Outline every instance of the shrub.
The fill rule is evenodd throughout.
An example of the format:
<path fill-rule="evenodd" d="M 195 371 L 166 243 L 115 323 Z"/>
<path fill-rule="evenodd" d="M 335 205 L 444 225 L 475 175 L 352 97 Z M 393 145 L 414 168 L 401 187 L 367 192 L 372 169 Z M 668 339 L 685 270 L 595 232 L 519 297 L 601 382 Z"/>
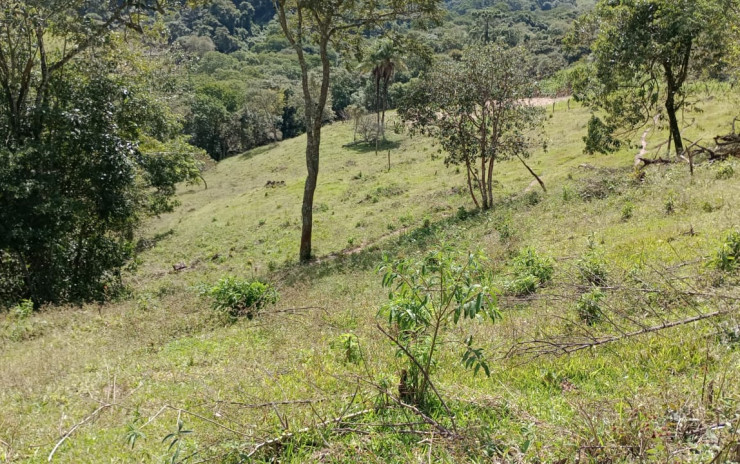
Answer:
<path fill-rule="evenodd" d="M 34 305 L 32 301 L 28 299 L 24 299 L 11 309 L 11 314 L 14 318 L 18 320 L 22 320 L 26 319 L 33 313 Z"/>
<path fill-rule="evenodd" d="M 331 348 L 336 350 L 341 354 L 342 362 L 347 363 L 358 364 L 362 358 L 359 342 L 357 336 L 351 333 L 343 333 L 330 344 Z"/>
<path fill-rule="evenodd" d="M 229 276 L 220 280 L 216 285 L 211 288 L 208 292 L 213 299 L 212 307 L 216 310 L 222 312 L 227 315 L 229 319 L 234 320 L 241 316 L 246 316 L 249 320 L 256 316 L 265 305 L 277 303 L 279 296 L 278 292 L 270 285 L 259 281 L 249 281 L 241 280 L 233 276 Z"/>
<path fill-rule="evenodd" d="M 518 255 L 511 261 L 514 269 L 514 279 L 506 285 L 506 289 L 507 293 L 519 296 L 531 294 L 535 292 L 539 286 L 543 285 L 551 280 L 554 269 L 554 265 L 552 259 L 543 257 L 537 254 L 536 250 L 531 247 L 526 247 L 520 251 Z"/>
<path fill-rule="evenodd" d="M 718 269 L 725 272 L 731 272 L 740 268 L 740 230 L 736 230 L 729 233 L 726 237 L 718 252 L 714 259 L 712 259 L 711 264 Z"/>
<path fill-rule="evenodd" d="M 720 180 L 724 180 L 732 178 L 734 174 L 734 170 L 732 164 L 726 163 L 721 165 L 716 174 L 716 179 Z"/>
<path fill-rule="evenodd" d="M 622 221 L 626 221 L 630 219 L 633 215 L 634 209 L 634 204 L 630 202 L 626 202 L 623 206 L 621 213 L 621 217 Z"/>
<path fill-rule="evenodd" d="M 600 305 L 601 301 L 607 296 L 599 289 L 595 289 L 582 295 L 577 303 L 576 308 L 578 315 L 582 321 L 589 325 L 593 325 L 601 320 L 603 313 Z"/>
<path fill-rule="evenodd" d="M 438 351 L 456 344 L 450 343 L 450 338 L 460 333 L 459 329 L 452 331 L 452 327 L 467 319 L 472 321 L 481 318 L 495 320 L 499 315 L 495 305 L 496 301 L 489 285 L 489 274 L 482 264 L 482 255 L 471 253 L 464 257 L 447 247 L 428 253 L 422 260 L 405 259 L 391 262 L 386 257 L 379 271 L 383 274 L 382 285 L 390 289 L 389 300 L 380 310 L 378 315 L 386 327 L 378 325 L 383 334 L 392 341 L 397 350 L 397 356 L 404 359 L 405 367 L 401 372 L 399 390 L 400 400 L 423 406 L 428 406 L 430 385 L 434 368 L 439 364 Z M 476 373 L 481 369 L 489 376 L 489 368 L 483 355 L 482 349 L 473 347 L 472 335 L 458 341 L 463 345 L 462 364 Z"/>
<path fill-rule="evenodd" d="M 596 286 L 606 286 L 608 278 L 608 273 L 606 265 L 606 261 L 602 253 L 591 246 L 588 251 L 577 261 L 576 265 L 583 283 Z"/>
<path fill-rule="evenodd" d="M 667 215 L 670 215 L 674 213 L 676 208 L 676 201 L 674 195 L 670 195 L 666 200 L 664 204 L 664 210 Z"/>

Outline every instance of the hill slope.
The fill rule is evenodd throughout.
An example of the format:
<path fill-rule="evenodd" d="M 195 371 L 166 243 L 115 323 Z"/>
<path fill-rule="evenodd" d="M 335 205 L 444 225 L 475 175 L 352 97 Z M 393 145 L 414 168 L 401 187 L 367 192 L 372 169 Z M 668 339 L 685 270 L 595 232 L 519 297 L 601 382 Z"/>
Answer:
<path fill-rule="evenodd" d="M 737 162 L 699 166 L 692 180 L 685 165 L 650 167 L 641 178 L 631 174 L 635 148 L 604 158 L 581 155 L 588 111 L 561 101 L 547 124 L 550 151 L 532 155 L 531 164 L 548 185 L 548 195 L 532 188 L 530 175 L 515 161 L 498 165 L 499 201 L 491 212 L 470 215 L 462 174 L 445 165 L 430 140 L 391 136 L 391 171 L 387 171 L 387 149 L 377 157 L 371 148 L 344 148 L 353 138 L 349 123 L 326 128 L 316 203 L 315 243 L 320 262 L 306 267 L 296 264 L 303 176 L 303 136 L 226 160 L 205 174 L 209 189 L 183 187 L 178 211 L 151 222 L 139 263 L 124 277 L 132 292 L 111 305 L 48 310 L 25 319 L 9 315 L 0 321 L 0 456 L 7 462 L 42 462 L 54 451 L 54 462 L 159 462 L 179 451 L 177 459 L 241 462 L 263 440 L 370 408 L 354 422 L 312 430 L 262 448 L 253 457 L 293 462 L 343 462 L 478 461 L 488 457 L 529 462 L 572 462 L 577 459 L 708 461 L 730 441 L 740 397 L 737 340 L 737 275 L 718 272 L 705 263 L 719 248 L 725 232 L 740 225 L 740 181 Z M 377 309 L 388 299 L 375 270 L 383 256 L 416 256 L 444 241 L 460 251 L 482 249 L 502 291 L 512 282 L 512 256 L 527 245 L 555 261 L 554 279 L 535 294 L 520 298 L 505 291 L 500 300 L 501 321 L 468 325 L 490 359 L 491 377 L 473 376 L 460 365 L 457 351 L 444 352 L 433 376 L 466 438 L 448 442 L 418 423 L 420 418 L 401 410 L 371 411 L 380 399 L 373 383 L 395 387 L 402 364 L 375 325 Z M 201 290 L 229 274 L 274 282 L 282 299 L 254 319 L 227 325 L 215 316 Z M 610 275 L 601 310 L 615 322 L 579 326 L 576 308 L 583 290 L 578 267 L 588 255 L 590 245 Z M 555 358 L 530 340 L 584 340 L 583 329 L 598 340 L 718 310 L 731 314 Z M 734 110 L 730 101 L 707 97 L 700 123 L 685 129 L 690 140 L 726 132 Z M 192 432 L 171 448 L 161 440 L 178 429 L 178 419 Z M 347 334 L 352 334 L 364 359 L 357 364 L 348 362 Z M 649 147 L 661 142 L 664 134 L 648 133 Z M 444 413 L 438 410 L 434 418 L 447 424 Z M 179 262 L 188 268 L 173 272 Z"/>

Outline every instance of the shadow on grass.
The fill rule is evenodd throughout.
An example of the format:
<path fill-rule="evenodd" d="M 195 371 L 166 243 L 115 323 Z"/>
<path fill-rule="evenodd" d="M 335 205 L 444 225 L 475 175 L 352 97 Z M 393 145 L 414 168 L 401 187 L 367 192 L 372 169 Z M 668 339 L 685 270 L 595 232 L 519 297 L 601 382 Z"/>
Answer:
<path fill-rule="evenodd" d="M 478 210 L 470 211 L 461 208 L 458 213 L 441 219 L 435 222 L 408 229 L 400 234 L 386 238 L 382 238 L 359 251 L 353 252 L 342 252 L 326 256 L 306 265 L 299 265 L 294 262 L 285 263 L 277 272 L 282 278 L 286 284 L 291 285 L 350 271 L 366 271 L 375 268 L 382 260 L 384 255 L 395 256 L 427 250 L 445 240 L 450 238 L 448 232 L 462 225 L 468 227 L 483 223 L 489 218 L 488 212 L 482 212 Z"/>
<path fill-rule="evenodd" d="M 254 148 L 237 156 L 242 160 L 247 160 L 264 153 L 274 148 L 279 144 L 275 143 L 269 143 L 269 144 Z"/>
<path fill-rule="evenodd" d="M 359 154 L 370 153 L 374 153 L 376 148 L 374 142 L 359 142 L 342 146 L 347 149 Z M 378 144 L 378 152 L 380 153 L 399 148 L 401 144 L 399 141 L 393 141 L 385 140 Z"/>

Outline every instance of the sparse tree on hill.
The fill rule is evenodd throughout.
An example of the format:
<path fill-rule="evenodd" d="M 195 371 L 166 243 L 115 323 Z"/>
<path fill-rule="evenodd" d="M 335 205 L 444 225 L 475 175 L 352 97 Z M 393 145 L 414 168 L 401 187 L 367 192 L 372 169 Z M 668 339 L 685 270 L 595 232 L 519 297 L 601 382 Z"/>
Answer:
<path fill-rule="evenodd" d="M 299 257 L 302 263 L 309 261 L 312 256 L 313 201 L 318 179 L 322 122 L 328 99 L 331 69 L 332 64 L 329 56 L 330 50 L 343 51 L 358 48 L 364 33 L 399 19 L 413 20 L 437 17 L 441 10 L 442 0 L 273 0 L 278 20 L 287 39 L 297 54 L 301 72 L 301 83 L 304 99 L 307 142 L 306 151 L 307 178 L 305 184 L 302 209 L 302 231 Z M 314 72 L 309 66 L 307 47 L 316 47 L 320 60 L 319 69 Z M 311 76 L 316 75 L 318 91 L 312 91 Z"/>
<path fill-rule="evenodd" d="M 543 109 L 526 104 L 526 99 L 533 95 L 536 87 L 526 72 L 526 53 L 521 49 L 508 49 L 493 44 L 468 49 L 460 61 L 449 61 L 442 63 L 414 87 L 400 107 L 399 112 L 404 120 L 411 124 L 413 129 L 436 138 L 447 153 L 446 164 L 460 164 L 465 166 L 469 191 L 475 206 L 488 210 L 493 204 L 493 176 L 495 163 L 510 158 L 518 158 L 544 189 L 544 184 L 525 162 L 541 127 Z"/>

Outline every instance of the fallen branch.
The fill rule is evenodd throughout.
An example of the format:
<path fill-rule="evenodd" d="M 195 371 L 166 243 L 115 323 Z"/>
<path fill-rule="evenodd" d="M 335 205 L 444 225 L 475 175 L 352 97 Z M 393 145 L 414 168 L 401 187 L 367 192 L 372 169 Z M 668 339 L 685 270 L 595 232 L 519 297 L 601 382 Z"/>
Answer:
<path fill-rule="evenodd" d="M 313 426 L 305 427 L 294 432 L 286 432 L 279 436 L 257 444 L 253 449 L 246 457 L 248 459 L 257 453 L 261 449 L 267 446 L 278 444 L 296 435 L 308 432 L 314 429 L 322 428 L 332 424 L 340 424 L 347 420 L 364 415 L 375 410 L 371 408 L 350 414 L 337 417 L 320 423 Z"/>
<path fill-rule="evenodd" d="M 564 354 L 571 354 L 575 352 L 623 340 L 650 333 L 658 332 L 663 330 L 725 315 L 731 311 L 718 311 L 710 313 L 702 314 L 689 318 L 657 325 L 626 333 L 620 335 L 593 339 L 586 341 L 569 341 L 535 340 L 524 343 L 531 345 L 518 353 L 535 353 L 536 355 L 551 354 L 561 355 Z"/>
<path fill-rule="evenodd" d="M 644 163 L 643 167 L 645 167 L 654 164 L 669 164 L 673 163 L 671 160 L 658 157 L 658 158 L 653 159 L 642 157 L 638 157 L 638 161 Z"/>
<path fill-rule="evenodd" d="M 517 157 L 525 167 L 530 173 L 537 181 L 545 193 L 546 192 L 547 192 L 546 186 L 539 176 L 529 167 L 522 157 L 518 154 L 516 154 Z"/>
<path fill-rule="evenodd" d="M 55 454 L 58 449 L 77 429 L 90 421 L 103 411 L 113 406 L 110 402 L 102 405 L 95 410 L 81 421 L 76 424 L 64 434 L 60 440 L 56 444 L 50 453 L 48 457 L 48 462 L 51 462 Z"/>

